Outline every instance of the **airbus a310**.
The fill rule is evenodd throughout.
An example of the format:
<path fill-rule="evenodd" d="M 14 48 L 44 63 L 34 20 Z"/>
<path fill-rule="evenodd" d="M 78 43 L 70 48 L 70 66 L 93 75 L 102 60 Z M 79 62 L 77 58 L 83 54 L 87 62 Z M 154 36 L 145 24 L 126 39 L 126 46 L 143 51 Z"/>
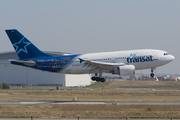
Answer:
<path fill-rule="evenodd" d="M 147 69 L 151 69 L 151 73 L 150 76 L 154 78 L 154 74 L 153 72 L 154 68 L 164 65 L 174 60 L 175 58 L 174 56 L 165 51 L 152 49 L 129 50 L 125 51 L 108 52 L 94 53 L 82 54 L 78 54 L 58 56 L 52 56 L 45 53 L 41 51 L 35 46 L 25 37 L 17 30 L 15 29 L 9 29 L 11 30 L 6 30 L 6 32 L 19 58 L 19 59 L 10 60 L 11 64 L 19 65 L 36 69 L 52 72 L 66 74 L 94 74 L 94 75 L 91 79 L 98 82 L 100 81 L 105 83 L 105 79 L 102 77 L 102 73 L 109 73 L 116 74 L 122 76 L 130 76 L 135 74 L 135 70 Z"/>

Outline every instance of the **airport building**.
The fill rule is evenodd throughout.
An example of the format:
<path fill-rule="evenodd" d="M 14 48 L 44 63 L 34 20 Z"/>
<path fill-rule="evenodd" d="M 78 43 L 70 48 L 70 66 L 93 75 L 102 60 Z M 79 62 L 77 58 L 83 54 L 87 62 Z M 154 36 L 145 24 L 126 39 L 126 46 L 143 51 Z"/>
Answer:
<path fill-rule="evenodd" d="M 4 82 L 11 85 L 30 85 L 53 86 L 83 86 L 91 84 L 90 81 L 91 83 L 90 75 L 72 75 L 47 72 L 48 71 L 43 71 L 30 68 L 16 65 L 10 64 L 9 59 L 19 59 L 16 53 L 14 52 L 7 52 L 3 53 L 0 53 L 0 83 L 4 83 Z M 56 52 L 44 52 L 46 53 L 55 56 L 59 56 L 67 54 L 68 53 Z"/>

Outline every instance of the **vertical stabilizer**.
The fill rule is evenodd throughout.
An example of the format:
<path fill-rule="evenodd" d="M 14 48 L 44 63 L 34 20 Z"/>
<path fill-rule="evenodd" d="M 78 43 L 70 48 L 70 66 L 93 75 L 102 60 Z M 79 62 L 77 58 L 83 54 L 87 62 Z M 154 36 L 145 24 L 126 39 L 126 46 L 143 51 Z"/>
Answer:
<path fill-rule="evenodd" d="M 177 81 L 177 78 L 175 74 L 175 81 Z"/>
<path fill-rule="evenodd" d="M 155 81 L 159 81 L 159 80 L 155 74 L 154 79 Z"/>
<path fill-rule="evenodd" d="M 9 30 L 5 30 L 15 50 L 19 58 L 22 59 L 34 58 L 39 57 L 48 57 L 51 55 L 45 54 L 45 53 L 41 51 L 35 46 L 25 37 L 17 30 L 15 29 L 11 29 Z"/>

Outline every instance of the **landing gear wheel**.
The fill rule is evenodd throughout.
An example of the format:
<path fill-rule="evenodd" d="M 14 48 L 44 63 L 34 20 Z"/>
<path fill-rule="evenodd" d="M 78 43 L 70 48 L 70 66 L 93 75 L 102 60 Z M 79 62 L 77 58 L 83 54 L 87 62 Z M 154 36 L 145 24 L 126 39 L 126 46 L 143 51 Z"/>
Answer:
<path fill-rule="evenodd" d="M 95 76 L 91 78 L 92 81 L 101 82 L 105 82 L 105 78 L 95 77 Z"/>
<path fill-rule="evenodd" d="M 97 77 L 96 80 L 98 82 L 102 81 L 101 80 L 101 78 Z"/>
<path fill-rule="evenodd" d="M 101 82 L 105 82 L 105 79 L 103 78 L 101 78 Z"/>
<path fill-rule="evenodd" d="M 149 75 L 152 77 L 154 77 L 154 74 L 152 73 Z"/>
<path fill-rule="evenodd" d="M 154 72 L 153 74 L 154 68 L 151 68 L 151 72 L 150 76 L 153 77 L 154 77 Z"/>
<path fill-rule="evenodd" d="M 92 77 L 91 79 L 92 81 L 96 81 L 96 78 L 98 77 Z"/>

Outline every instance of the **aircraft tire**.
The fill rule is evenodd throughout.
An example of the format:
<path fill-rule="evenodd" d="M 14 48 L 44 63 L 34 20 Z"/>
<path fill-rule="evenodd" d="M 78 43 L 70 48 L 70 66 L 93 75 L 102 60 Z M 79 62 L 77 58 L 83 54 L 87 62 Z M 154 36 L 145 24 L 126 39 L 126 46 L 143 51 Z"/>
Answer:
<path fill-rule="evenodd" d="M 103 78 L 101 78 L 101 82 L 105 82 L 105 79 Z"/>
<path fill-rule="evenodd" d="M 96 81 L 99 82 L 101 81 L 101 78 L 97 77 L 96 76 Z"/>
<path fill-rule="evenodd" d="M 96 78 L 98 77 L 92 77 L 91 79 L 92 81 L 96 81 Z"/>
<path fill-rule="evenodd" d="M 154 74 L 152 73 L 149 75 L 152 77 L 154 77 Z"/>

